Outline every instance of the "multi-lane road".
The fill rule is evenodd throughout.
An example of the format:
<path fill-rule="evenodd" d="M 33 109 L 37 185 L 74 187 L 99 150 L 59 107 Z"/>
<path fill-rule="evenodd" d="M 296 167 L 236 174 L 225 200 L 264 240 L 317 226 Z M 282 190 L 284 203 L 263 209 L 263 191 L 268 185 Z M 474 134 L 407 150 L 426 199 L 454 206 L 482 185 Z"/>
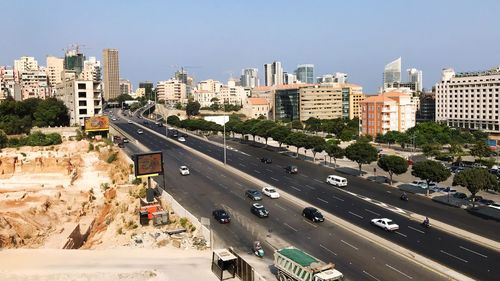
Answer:
<path fill-rule="evenodd" d="M 172 186 L 172 191 L 176 197 L 186 201 L 196 214 L 210 216 L 210 211 L 223 201 L 237 221 L 230 226 L 217 226 L 230 228 L 235 232 L 234 237 L 226 237 L 231 241 L 238 238 L 241 244 L 255 239 L 255 234 L 266 234 L 272 229 L 272 235 L 282 236 L 288 241 L 325 259 L 335 261 L 348 277 L 355 279 L 375 277 L 382 280 L 408 278 L 423 279 L 424 275 L 431 273 L 385 251 L 349 233 L 334 233 L 343 231 L 333 224 L 312 225 L 302 220 L 299 209 L 283 200 L 269 202 L 266 206 L 271 212 L 271 217 L 265 221 L 253 218 L 249 211 L 250 202 L 242 203 L 244 190 L 255 185 L 213 166 L 215 172 L 211 173 L 209 162 L 191 155 L 182 149 L 168 144 L 161 138 L 145 130 L 145 135 L 136 135 L 137 126 L 118 121 L 117 125 L 152 150 L 166 150 L 166 157 L 176 165 L 187 164 L 194 172 L 192 176 L 181 178 L 176 174 L 178 167 L 174 167 L 175 179 L 166 183 L 180 182 Z M 499 261 L 499 253 L 434 229 L 424 229 L 419 224 L 389 211 L 385 208 L 333 188 L 324 183 L 324 179 L 328 173 L 317 168 L 309 171 L 300 166 L 301 172 L 297 175 L 288 175 L 284 173 L 283 166 L 296 160 L 283 156 L 273 155 L 274 164 L 262 164 L 257 157 L 244 152 L 229 150 L 227 159 L 230 165 L 271 184 L 295 196 L 397 244 L 423 255 L 467 275 L 484 280 L 495 280 L 496 270 L 493 265 Z M 386 233 L 369 225 L 369 220 L 374 217 L 391 217 L 400 225 L 400 230 L 395 233 Z M 219 147 L 189 136 L 184 144 L 219 159 L 222 154 Z M 390 257 L 391 262 L 381 263 L 371 261 L 370 257 L 377 261 Z M 220 232 L 222 236 L 231 234 L 230 230 Z M 151 127 L 159 130 L 165 134 L 165 128 Z M 350 179 L 350 187 L 358 184 Z M 398 272 L 399 277 L 386 275 Z M 260 153 L 270 153 L 260 149 Z M 330 241 L 340 236 L 342 239 Z M 348 242 L 356 238 L 356 242 Z M 239 231 L 233 230 L 241 227 Z"/>

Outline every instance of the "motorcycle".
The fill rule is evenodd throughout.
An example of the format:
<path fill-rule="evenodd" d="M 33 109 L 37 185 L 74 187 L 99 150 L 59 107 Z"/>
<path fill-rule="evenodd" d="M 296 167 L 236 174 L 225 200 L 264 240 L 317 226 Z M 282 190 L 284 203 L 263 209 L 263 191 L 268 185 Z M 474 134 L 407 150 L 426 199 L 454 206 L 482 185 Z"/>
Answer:
<path fill-rule="evenodd" d="M 404 195 L 401 195 L 400 199 L 404 201 L 408 201 L 409 200 L 408 196 L 403 194 Z"/>
<path fill-rule="evenodd" d="M 431 226 L 430 222 L 426 220 L 425 219 L 422 223 L 422 227 L 423 226 L 427 228 L 430 228 Z"/>
<path fill-rule="evenodd" d="M 264 255 L 264 251 L 261 245 L 260 241 L 254 241 L 253 246 L 253 251 L 255 255 L 262 258 Z"/>

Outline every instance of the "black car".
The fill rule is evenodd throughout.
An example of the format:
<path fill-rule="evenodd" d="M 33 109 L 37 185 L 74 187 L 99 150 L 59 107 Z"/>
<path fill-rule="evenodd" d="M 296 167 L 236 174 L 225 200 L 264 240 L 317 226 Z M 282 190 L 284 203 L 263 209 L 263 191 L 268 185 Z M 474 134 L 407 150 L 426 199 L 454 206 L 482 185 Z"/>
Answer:
<path fill-rule="evenodd" d="M 298 173 L 298 169 L 297 166 L 290 165 L 285 168 L 286 172 L 290 174 L 294 174 Z"/>
<path fill-rule="evenodd" d="M 494 200 L 484 199 L 486 198 L 482 198 L 478 200 L 476 200 L 477 203 L 488 206 L 496 202 L 492 201 Z"/>
<path fill-rule="evenodd" d="M 468 196 L 464 193 L 458 192 L 456 193 L 455 194 L 454 192 L 453 197 L 460 199 L 466 199 L 467 197 Z"/>
<path fill-rule="evenodd" d="M 213 217 L 220 223 L 229 223 L 230 221 L 231 220 L 229 215 L 225 210 L 221 209 L 217 209 L 212 212 Z"/>
<path fill-rule="evenodd" d="M 254 189 L 250 189 L 245 192 L 246 196 L 253 200 L 253 201 L 257 201 L 262 200 L 262 193 L 259 191 Z"/>
<path fill-rule="evenodd" d="M 148 121 L 144 120 L 143 123 L 144 125 L 148 125 L 150 123 Z"/>
<path fill-rule="evenodd" d="M 324 220 L 324 218 L 322 214 L 315 208 L 311 207 L 307 207 L 303 210 L 302 215 L 302 216 L 314 222 L 323 222 Z"/>
<path fill-rule="evenodd" d="M 260 218 L 268 217 L 269 216 L 269 212 L 262 204 L 258 203 L 254 203 L 253 205 L 252 203 L 251 211 L 252 213 Z"/>
<path fill-rule="evenodd" d="M 270 164 L 272 163 L 272 160 L 269 158 L 265 157 L 264 157 L 259 160 L 263 163 Z"/>

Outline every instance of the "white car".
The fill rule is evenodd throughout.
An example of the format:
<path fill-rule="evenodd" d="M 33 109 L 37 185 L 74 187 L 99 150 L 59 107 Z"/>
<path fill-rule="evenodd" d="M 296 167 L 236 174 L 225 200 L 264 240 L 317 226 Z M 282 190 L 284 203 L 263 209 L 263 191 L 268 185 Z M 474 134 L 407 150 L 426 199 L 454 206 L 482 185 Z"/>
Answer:
<path fill-rule="evenodd" d="M 183 142 L 185 142 L 185 138 L 183 137 L 178 137 L 178 141 Z"/>
<path fill-rule="evenodd" d="M 488 207 L 493 208 L 500 210 L 500 204 L 498 203 L 494 203 L 489 205 L 488 206 Z"/>
<path fill-rule="evenodd" d="M 399 229 L 399 225 L 396 224 L 391 220 L 387 218 L 375 218 L 377 219 L 372 219 L 371 222 L 372 224 L 381 228 L 387 231 L 394 231 Z"/>
<path fill-rule="evenodd" d="M 129 123 L 127 124 L 132 124 L 132 121 L 130 120 L 126 121 Z"/>
<path fill-rule="evenodd" d="M 190 174 L 189 170 L 187 166 L 181 166 L 179 170 L 181 174 L 181 175 L 186 176 L 184 175 L 188 175 Z"/>
<path fill-rule="evenodd" d="M 276 199 L 280 197 L 279 193 L 277 191 L 274 187 L 268 186 L 262 188 L 262 193 L 267 196 L 273 199 Z"/>

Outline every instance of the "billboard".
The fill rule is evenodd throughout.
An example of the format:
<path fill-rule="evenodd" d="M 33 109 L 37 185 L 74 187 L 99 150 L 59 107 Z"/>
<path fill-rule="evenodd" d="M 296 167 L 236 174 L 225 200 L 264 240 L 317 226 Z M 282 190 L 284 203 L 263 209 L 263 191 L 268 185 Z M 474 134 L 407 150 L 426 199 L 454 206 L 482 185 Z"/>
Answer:
<path fill-rule="evenodd" d="M 85 130 L 86 132 L 101 131 L 108 131 L 109 129 L 109 120 L 108 116 L 95 116 L 87 118 L 86 117 L 84 124 Z"/>
<path fill-rule="evenodd" d="M 134 156 L 135 176 L 139 178 L 144 177 L 157 176 L 164 173 L 163 166 L 163 156 L 162 152 L 151 152 L 149 153 L 137 154 Z"/>

